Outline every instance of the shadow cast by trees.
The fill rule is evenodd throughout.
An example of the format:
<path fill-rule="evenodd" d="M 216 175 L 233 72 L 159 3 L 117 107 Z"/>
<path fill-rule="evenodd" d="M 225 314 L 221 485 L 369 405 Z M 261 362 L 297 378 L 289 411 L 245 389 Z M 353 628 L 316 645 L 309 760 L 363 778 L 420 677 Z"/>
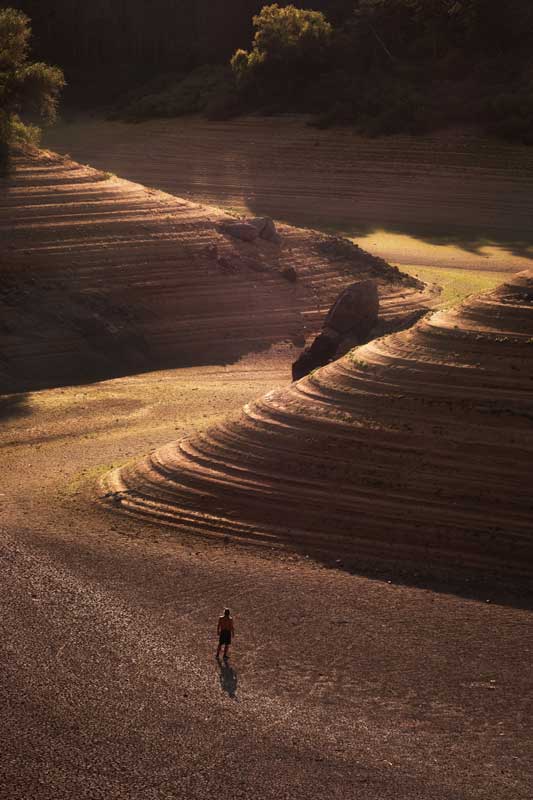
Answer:
<path fill-rule="evenodd" d="M 337 226 L 321 225 L 318 221 L 313 225 L 326 233 L 340 235 L 352 238 L 364 238 L 380 232 L 409 237 L 433 246 L 452 246 L 473 255 L 483 255 L 482 250 L 487 247 L 498 248 L 515 257 L 533 260 L 533 239 L 527 240 L 517 233 L 501 231 L 490 231 L 468 227 L 462 228 L 458 226 L 451 228 L 430 228 L 413 223 L 397 224 L 384 222 L 378 225 L 341 225 Z"/>
<path fill-rule="evenodd" d="M 0 423 L 7 421 L 8 419 L 25 417 L 31 414 L 27 397 L 27 395 L 23 393 L 17 394 L 0 394 Z"/>

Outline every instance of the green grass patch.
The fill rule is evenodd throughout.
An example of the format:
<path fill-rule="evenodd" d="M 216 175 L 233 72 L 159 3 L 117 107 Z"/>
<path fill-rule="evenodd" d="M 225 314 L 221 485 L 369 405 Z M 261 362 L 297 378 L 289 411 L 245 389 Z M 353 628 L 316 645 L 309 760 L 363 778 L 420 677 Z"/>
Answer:
<path fill-rule="evenodd" d="M 357 357 L 357 347 L 356 347 L 350 351 L 349 350 L 348 356 L 356 368 L 362 371 L 368 371 L 371 365 Z"/>
<path fill-rule="evenodd" d="M 415 265 L 411 266 L 402 264 L 399 269 L 427 283 L 434 283 L 443 288 L 438 304 L 442 309 L 458 305 L 471 295 L 489 291 L 511 277 L 509 272 L 445 268 Z"/>
<path fill-rule="evenodd" d="M 120 465 L 117 463 L 107 463 L 85 469 L 75 475 L 71 479 L 63 488 L 63 495 L 72 496 L 78 494 L 85 488 L 90 485 L 95 486 L 103 476 Z"/>

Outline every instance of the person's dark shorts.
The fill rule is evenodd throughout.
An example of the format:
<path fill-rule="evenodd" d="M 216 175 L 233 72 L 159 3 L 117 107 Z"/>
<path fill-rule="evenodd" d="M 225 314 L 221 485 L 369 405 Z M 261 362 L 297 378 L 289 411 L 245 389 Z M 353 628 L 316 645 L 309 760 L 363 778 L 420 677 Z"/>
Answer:
<path fill-rule="evenodd" d="M 220 632 L 219 641 L 219 645 L 230 645 L 231 643 L 231 632 L 227 630 L 223 630 Z"/>

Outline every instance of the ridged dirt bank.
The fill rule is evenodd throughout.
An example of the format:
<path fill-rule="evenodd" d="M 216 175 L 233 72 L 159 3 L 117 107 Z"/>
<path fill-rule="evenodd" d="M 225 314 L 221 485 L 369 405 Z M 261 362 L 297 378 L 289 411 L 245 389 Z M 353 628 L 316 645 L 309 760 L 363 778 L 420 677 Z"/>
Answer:
<path fill-rule="evenodd" d="M 422 284 L 359 249 L 312 231 L 279 225 L 280 243 L 259 239 L 249 244 L 222 233 L 218 225 L 231 217 L 221 209 L 200 205 L 127 181 L 48 152 L 19 154 L 12 176 L 0 184 L 0 235 L 2 346 L 0 356 L 0 393 L 17 391 L 169 367 L 227 363 L 280 342 L 301 344 L 318 329 L 332 301 L 343 287 L 360 278 L 375 277 L 379 283 L 384 317 L 391 320 L 423 305 L 430 299 Z M 293 272 L 293 281 L 286 279 L 289 266 Z"/>
<path fill-rule="evenodd" d="M 456 311 L 438 312 L 406 331 L 373 341 L 285 389 L 271 393 L 247 406 L 237 419 L 212 428 L 202 435 L 171 443 L 136 464 L 115 471 L 106 478 L 104 491 L 112 505 L 168 524 L 270 544 L 288 544 L 303 551 L 417 562 L 430 567 L 459 568 L 533 576 L 533 501 L 531 477 L 533 458 L 533 271 L 522 272 L 496 290 L 470 301 Z"/>
<path fill-rule="evenodd" d="M 416 264 L 514 272 L 528 268 L 531 255 L 530 211 L 533 198 L 533 155 L 530 148 L 478 136 L 473 132 L 453 130 L 425 136 L 398 135 L 375 138 L 359 136 L 348 125 L 319 130 L 299 116 L 246 117 L 225 121 L 208 121 L 199 117 L 150 120 L 136 125 L 83 117 L 72 123 L 56 125 L 45 133 L 48 147 L 135 181 L 205 203 L 273 216 L 299 225 L 340 227 L 358 238 L 372 233 L 370 250 L 395 263 Z M 406 238 L 381 240 L 376 230 L 422 238 L 418 243 Z M 423 243 L 457 245 L 454 247 L 423 250 Z M 488 244 L 498 245 L 487 253 Z"/>

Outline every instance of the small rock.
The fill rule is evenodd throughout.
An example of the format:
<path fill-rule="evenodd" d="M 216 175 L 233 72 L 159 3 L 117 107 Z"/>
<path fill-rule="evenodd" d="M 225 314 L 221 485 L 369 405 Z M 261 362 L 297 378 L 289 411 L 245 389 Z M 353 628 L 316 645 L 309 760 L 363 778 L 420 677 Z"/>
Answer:
<path fill-rule="evenodd" d="M 298 277 L 296 270 L 291 266 L 285 266 L 281 271 L 281 276 L 290 282 L 296 282 Z"/>
<path fill-rule="evenodd" d="M 223 223 L 220 227 L 221 232 L 240 240 L 247 242 L 254 242 L 259 236 L 259 232 L 255 226 L 247 222 L 236 222 L 234 223 Z"/>
<path fill-rule="evenodd" d="M 271 242 L 278 243 L 280 239 L 273 221 L 270 217 L 259 217 L 247 220 L 247 223 L 255 227 L 258 232 L 258 235 L 263 239 Z"/>

